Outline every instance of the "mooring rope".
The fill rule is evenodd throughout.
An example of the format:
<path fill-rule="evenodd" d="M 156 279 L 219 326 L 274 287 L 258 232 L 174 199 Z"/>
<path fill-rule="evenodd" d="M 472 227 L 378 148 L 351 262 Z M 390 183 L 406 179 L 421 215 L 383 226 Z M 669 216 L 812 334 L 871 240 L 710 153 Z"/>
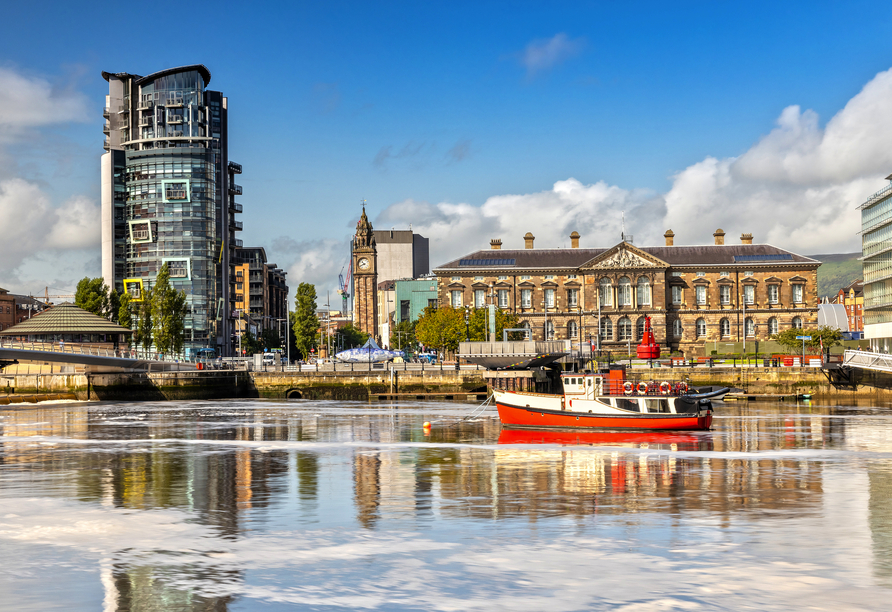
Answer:
<path fill-rule="evenodd" d="M 475 408 L 472 413 L 456 421 L 443 425 L 446 427 L 452 427 L 476 417 L 483 413 L 489 406 L 494 398 L 494 394 L 491 394 L 482 404 Z M 445 419 L 439 419 L 430 421 L 431 424 L 436 423 L 443 423 Z"/>

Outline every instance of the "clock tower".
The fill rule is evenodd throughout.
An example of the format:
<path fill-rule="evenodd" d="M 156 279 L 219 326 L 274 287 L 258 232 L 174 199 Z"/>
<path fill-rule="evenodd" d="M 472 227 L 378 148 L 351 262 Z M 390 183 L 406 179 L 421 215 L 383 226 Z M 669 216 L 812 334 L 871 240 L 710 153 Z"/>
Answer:
<path fill-rule="evenodd" d="M 356 328 L 375 337 L 377 336 L 377 257 L 376 246 L 371 224 L 366 214 L 363 203 L 363 211 L 354 236 L 352 254 L 354 294 L 353 299 L 353 323 Z"/>

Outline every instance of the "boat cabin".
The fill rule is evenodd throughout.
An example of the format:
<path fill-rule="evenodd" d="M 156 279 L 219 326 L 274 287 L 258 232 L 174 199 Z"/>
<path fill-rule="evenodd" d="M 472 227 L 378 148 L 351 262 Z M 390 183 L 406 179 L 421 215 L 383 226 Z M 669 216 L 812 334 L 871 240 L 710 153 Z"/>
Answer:
<path fill-rule="evenodd" d="M 592 373 L 569 373 L 561 375 L 564 395 L 564 410 L 573 410 L 573 400 L 594 400 L 618 410 L 643 413 L 676 413 L 674 403 L 669 398 L 678 395 L 673 387 L 667 383 L 641 383 L 635 384 L 628 381 L 618 383 L 614 380 L 605 380 L 603 375 Z"/>

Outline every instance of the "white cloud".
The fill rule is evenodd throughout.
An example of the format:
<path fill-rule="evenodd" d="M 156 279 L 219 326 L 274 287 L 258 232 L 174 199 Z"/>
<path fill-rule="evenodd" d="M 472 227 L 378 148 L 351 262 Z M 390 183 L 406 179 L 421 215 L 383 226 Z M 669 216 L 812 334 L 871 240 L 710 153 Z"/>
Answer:
<path fill-rule="evenodd" d="M 58 89 L 45 79 L 24 76 L 8 68 L 0 67 L 0 135 L 20 135 L 24 130 L 53 124 L 88 120 L 86 97 L 82 94 L 68 89 Z"/>
<path fill-rule="evenodd" d="M 580 52 L 584 46 L 584 39 L 571 39 L 564 33 L 558 33 L 553 38 L 535 40 L 529 43 L 519 57 L 520 64 L 526 69 L 528 77 L 533 77 L 541 73 L 546 72 Z"/>

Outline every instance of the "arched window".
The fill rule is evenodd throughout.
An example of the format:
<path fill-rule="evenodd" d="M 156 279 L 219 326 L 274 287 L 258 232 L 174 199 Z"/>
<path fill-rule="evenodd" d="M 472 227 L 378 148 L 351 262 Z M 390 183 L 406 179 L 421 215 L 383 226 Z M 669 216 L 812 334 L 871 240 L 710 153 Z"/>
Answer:
<path fill-rule="evenodd" d="M 720 320 L 720 335 L 723 337 L 729 337 L 731 332 L 731 326 L 729 321 L 726 317 Z"/>
<path fill-rule="evenodd" d="M 578 324 L 574 321 L 570 321 L 567 325 L 567 338 L 574 339 L 578 337 Z"/>
<path fill-rule="evenodd" d="M 678 338 L 682 337 L 683 333 L 683 327 L 680 319 L 675 319 L 673 323 L 673 336 Z"/>
<path fill-rule="evenodd" d="M 600 329 L 600 335 L 602 340 L 612 340 L 613 336 L 613 328 L 612 323 L 609 318 L 601 318 Z"/>
<path fill-rule="evenodd" d="M 768 320 L 768 326 L 769 334 L 772 335 L 777 334 L 779 331 L 777 318 L 773 317 Z"/>
<path fill-rule="evenodd" d="M 599 293 L 600 306 L 612 306 L 612 285 L 610 279 L 604 278 L 600 280 Z"/>
<path fill-rule="evenodd" d="M 797 329 L 801 329 L 802 327 L 802 319 L 798 316 L 793 318 L 792 323 L 792 327 Z"/>
<path fill-rule="evenodd" d="M 546 340 L 554 340 L 554 326 L 553 321 L 549 320 L 545 325 L 545 336 Z"/>
<path fill-rule="evenodd" d="M 637 285 L 637 304 L 639 307 L 649 305 L 651 304 L 650 286 L 649 278 L 643 276 L 638 278 Z"/>
<path fill-rule="evenodd" d="M 629 278 L 624 276 L 619 279 L 618 290 L 618 306 L 632 306 L 631 287 L 631 282 Z"/>
<path fill-rule="evenodd" d="M 619 340 L 623 341 L 632 340 L 632 325 L 631 320 L 627 317 L 622 317 L 618 322 L 618 328 Z"/>
<path fill-rule="evenodd" d="M 755 325 L 753 319 L 748 317 L 745 321 L 745 335 L 748 337 L 755 337 Z"/>
<path fill-rule="evenodd" d="M 644 335 L 645 323 L 645 317 L 639 317 L 636 323 L 636 340 L 642 340 Z"/>
<path fill-rule="evenodd" d="M 696 322 L 696 334 L 698 338 L 702 338 L 706 336 L 707 331 L 706 322 L 704 318 L 698 318 Z"/>

